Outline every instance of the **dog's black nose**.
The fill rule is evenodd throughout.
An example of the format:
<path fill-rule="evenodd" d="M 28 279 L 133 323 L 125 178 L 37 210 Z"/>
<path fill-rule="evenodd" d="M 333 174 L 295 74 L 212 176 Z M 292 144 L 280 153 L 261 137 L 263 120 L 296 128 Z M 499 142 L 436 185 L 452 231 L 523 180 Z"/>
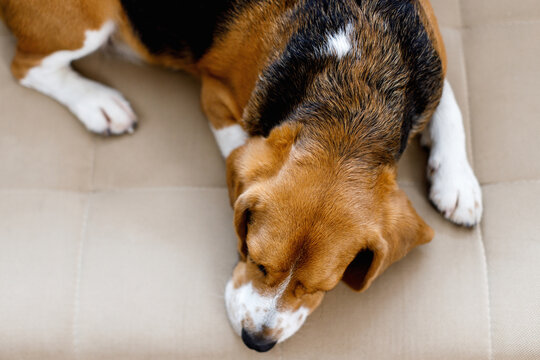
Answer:
<path fill-rule="evenodd" d="M 252 335 L 244 329 L 242 329 L 242 339 L 247 347 L 251 349 L 255 350 L 259 352 L 264 352 L 268 351 L 273 348 L 277 341 L 270 340 L 270 341 L 260 337 Z"/>

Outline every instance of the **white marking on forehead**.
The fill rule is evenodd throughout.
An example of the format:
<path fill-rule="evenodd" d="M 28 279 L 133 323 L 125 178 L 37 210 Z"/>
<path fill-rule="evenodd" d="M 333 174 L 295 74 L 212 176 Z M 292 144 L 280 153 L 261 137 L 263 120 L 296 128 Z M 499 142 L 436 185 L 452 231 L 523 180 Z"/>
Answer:
<path fill-rule="evenodd" d="M 291 280 L 292 276 L 292 270 L 287 277 L 279 286 L 276 294 L 274 298 L 276 302 L 281 296 L 282 296 L 289 284 Z"/>
<path fill-rule="evenodd" d="M 352 24 L 348 24 L 345 29 L 340 29 L 337 33 L 331 34 L 327 37 L 326 51 L 332 55 L 335 55 L 339 58 L 346 56 L 352 49 L 351 37 L 353 29 Z"/>
<path fill-rule="evenodd" d="M 220 149 L 224 158 L 227 158 L 233 150 L 245 144 L 248 138 L 248 135 L 240 125 L 236 124 L 234 125 L 228 126 L 221 129 L 216 129 L 211 125 L 211 129 L 217 142 Z"/>

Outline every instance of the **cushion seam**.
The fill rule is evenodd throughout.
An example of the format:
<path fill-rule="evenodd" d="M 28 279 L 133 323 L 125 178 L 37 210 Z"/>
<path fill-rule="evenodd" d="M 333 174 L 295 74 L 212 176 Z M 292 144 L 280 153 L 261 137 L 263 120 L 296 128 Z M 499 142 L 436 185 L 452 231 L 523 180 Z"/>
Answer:
<path fill-rule="evenodd" d="M 79 332 L 80 299 L 82 274 L 83 268 L 83 260 L 85 245 L 85 241 L 87 233 L 87 227 L 92 198 L 91 193 L 87 199 L 82 221 L 79 245 L 77 255 L 75 278 L 75 286 L 73 300 L 72 336 L 72 344 L 74 359 L 79 359 L 79 345 L 80 341 Z"/>
<path fill-rule="evenodd" d="M 487 319 L 488 334 L 487 342 L 488 340 L 487 356 L 488 360 L 493 360 L 493 338 L 492 327 L 491 304 L 491 296 L 489 282 L 489 278 L 487 254 L 486 248 L 481 227 L 483 225 L 479 224 L 476 231 L 479 238 L 481 249 L 481 253 L 484 270 L 484 284 L 486 293 Z M 473 136 L 472 132 L 473 128 L 472 123 L 473 120 L 471 116 L 472 115 L 469 94 L 469 78 L 467 75 L 468 66 L 465 54 L 464 32 L 471 27 L 464 23 L 462 0 L 458 1 L 459 10 L 461 17 L 461 24 L 464 28 L 460 32 L 460 36 L 462 49 L 462 53 L 461 55 L 464 69 L 466 98 L 467 102 L 468 122 L 468 131 L 470 138 L 468 143 L 470 146 L 470 158 L 474 169 L 475 167 L 473 141 Z"/>
<path fill-rule="evenodd" d="M 491 296 L 489 276 L 489 271 L 486 247 L 483 236 L 483 232 L 480 226 L 477 229 L 477 233 L 479 237 L 481 247 L 481 251 L 484 269 L 484 276 L 486 295 L 487 314 L 488 326 L 488 360 L 493 360 L 493 336 L 492 325 L 491 302 Z"/>
<path fill-rule="evenodd" d="M 497 27 L 507 27 L 523 25 L 527 25 L 536 24 L 540 23 L 540 19 L 536 19 L 534 20 L 515 20 L 505 21 L 503 20 L 499 22 L 492 23 L 488 23 L 473 25 L 466 24 L 461 28 L 466 29 L 473 29 L 471 30 L 477 29 Z"/>

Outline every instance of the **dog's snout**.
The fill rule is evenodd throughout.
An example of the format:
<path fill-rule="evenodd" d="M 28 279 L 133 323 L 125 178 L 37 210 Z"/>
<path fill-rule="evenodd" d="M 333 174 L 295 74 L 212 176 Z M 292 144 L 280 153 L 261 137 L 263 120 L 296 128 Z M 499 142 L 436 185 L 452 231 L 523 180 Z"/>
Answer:
<path fill-rule="evenodd" d="M 242 339 L 247 347 L 251 349 L 255 350 L 259 352 L 264 352 L 268 351 L 273 348 L 277 341 L 265 339 L 262 337 L 251 334 L 243 328 L 242 331 Z"/>

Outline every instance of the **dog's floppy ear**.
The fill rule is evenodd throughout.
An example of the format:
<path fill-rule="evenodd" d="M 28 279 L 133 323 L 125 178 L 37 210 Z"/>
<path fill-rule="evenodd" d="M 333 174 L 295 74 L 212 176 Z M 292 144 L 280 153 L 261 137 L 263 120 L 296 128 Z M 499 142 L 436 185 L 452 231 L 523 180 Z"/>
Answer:
<path fill-rule="evenodd" d="M 364 248 L 359 251 L 353 260 L 346 269 L 342 278 L 345 283 L 355 291 L 362 291 L 368 288 L 372 282 L 385 269 L 384 265 L 388 255 L 388 250 L 385 242 L 375 236 L 371 240 L 366 243 Z"/>
<path fill-rule="evenodd" d="M 389 205 L 387 209 L 387 215 L 382 227 L 382 237 L 388 245 L 389 253 L 387 266 L 401 259 L 416 246 L 430 242 L 434 236 L 434 232 L 416 212 L 406 194 L 396 186 L 389 199 Z"/>
<path fill-rule="evenodd" d="M 362 291 L 368 288 L 376 277 L 380 275 L 388 266 L 404 257 L 412 249 L 417 246 L 431 241 L 434 235 L 433 231 L 416 212 L 406 194 L 400 190 L 392 179 L 384 197 L 382 222 L 379 230 L 373 230 L 368 239 L 363 242 L 361 248 L 354 259 L 348 266 L 342 278 L 350 287 L 357 291 Z"/>
<path fill-rule="evenodd" d="M 243 260 L 247 258 L 247 236 L 251 218 L 251 213 L 257 202 L 261 189 L 257 184 L 274 175 L 280 170 L 287 158 L 300 130 L 299 126 L 285 124 L 273 130 L 268 138 L 258 137 L 250 138 L 245 145 L 233 151 L 227 159 L 227 178 L 230 200 L 235 212 L 234 222 L 238 238 L 238 250 Z"/>
<path fill-rule="evenodd" d="M 233 151 L 226 160 L 227 172 L 227 180 L 231 205 L 235 203 L 237 198 L 252 185 L 258 181 L 269 177 L 277 173 L 287 158 L 300 130 L 300 125 L 283 124 L 272 131 L 267 139 L 259 136 L 250 138 L 246 144 Z"/>
<path fill-rule="evenodd" d="M 241 168 L 241 159 L 244 154 L 246 146 L 245 145 L 241 147 L 236 149 L 227 157 L 226 162 L 226 175 L 227 183 L 229 191 L 229 198 L 231 204 L 233 207 L 238 197 L 243 193 L 245 180 L 243 178 Z"/>
<path fill-rule="evenodd" d="M 247 261 L 246 260 L 248 254 L 247 241 L 248 228 L 251 220 L 250 195 L 245 193 L 239 197 L 235 204 L 234 209 L 234 224 L 238 239 L 238 251 L 243 261 Z"/>

